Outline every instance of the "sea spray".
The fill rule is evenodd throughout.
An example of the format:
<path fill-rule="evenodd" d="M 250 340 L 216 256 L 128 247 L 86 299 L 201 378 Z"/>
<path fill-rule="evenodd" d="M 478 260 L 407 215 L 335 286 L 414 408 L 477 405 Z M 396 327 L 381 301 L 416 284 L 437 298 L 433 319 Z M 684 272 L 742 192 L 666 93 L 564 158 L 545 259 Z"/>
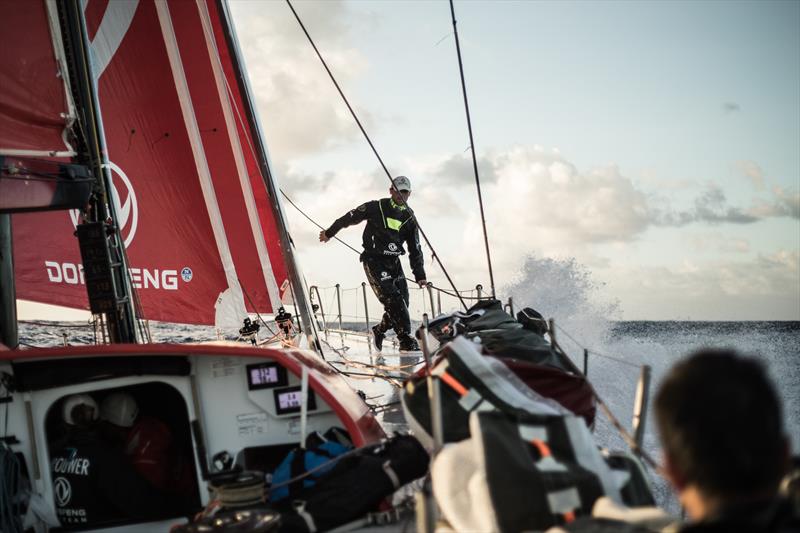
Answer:
<path fill-rule="evenodd" d="M 584 366 L 584 349 L 588 352 L 587 368 L 589 377 L 599 396 L 624 426 L 630 428 L 637 380 L 643 364 L 650 365 L 656 375 L 661 376 L 670 360 L 665 348 L 639 338 L 621 338 L 614 335 L 616 320 L 622 315 L 619 301 L 602 293 L 603 283 L 594 279 L 590 270 L 573 258 L 562 259 L 542 258 L 529 255 L 511 285 L 503 288 L 503 293 L 511 295 L 516 308 L 533 307 L 547 318 L 553 318 L 556 326 L 555 334 L 558 341 L 579 368 Z M 599 445 L 616 450 L 629 448 L 613 424 L 604 415 L 597 418 L 595 435 Z M 652 473 L 654 484 L 653 489 L 660 504 L 674 512 L 678 510 L 678 506 L 665 480 Z M 659 457 L 660 451 L 650 412 L 645 427 L 644 448 L 650 455 Z"/>
<path fill-rule="evenodd" d="M 528 255 L 512 283 L 502 289 L 501 293 L 512 296 L 515 309 L 531 306 L 547 318 L 554 318 L 558 328 L 584 343 L 596 344 L 605 339 L 610 331 L 612 321 L 619 317 L 619 301 L 604 299 L 600 292 L 602 285 L 593 280 L 590 271 L 573 258 L 565 259 L 539 258 L 532 255 Z"/>

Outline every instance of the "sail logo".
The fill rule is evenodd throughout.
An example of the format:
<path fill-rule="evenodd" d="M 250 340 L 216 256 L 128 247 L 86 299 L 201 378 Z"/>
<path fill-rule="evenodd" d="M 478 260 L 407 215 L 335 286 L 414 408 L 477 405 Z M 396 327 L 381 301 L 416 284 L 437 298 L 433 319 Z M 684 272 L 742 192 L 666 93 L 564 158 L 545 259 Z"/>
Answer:
<path fill-rule="evenodd" d="M 192 268 L 184 267 L 180 275 L 176 269 L 153 269 L 130 267 L 128 270 L 132 286 L 137 289 L 159 289 L 175 291 L 179 289 L 179 278 L 187 282 L 193 278 Z M 82 264 L 68 263 L 61 263 L 54 261 L 44 261 L 49 282 L 71 285 L 85 285 L 84 273 Z M 188 276 L 183 273 L 188 271 Z"/>
<path fill-rule="evenodd" d="M 109 161 L 108 166 L 111 171 L 111 189 L 110 194 L 118 224 L 125 248 L 129 248 L 134 238 L 138 225 L 139 212 L 137 198 L 134 190 L 131 181 L 120 167 L 114 163 Z M 73 224 L 76 228 L 80 221 L 80 214 L 78 210 L 70 210 L 70 217 Z M 120 195 L 120 188 L 124 187 L 124 195 Z"/>
<path fill-rule="evenodd" d="M 57 507 L 63 507 L 68 504 L 71 499 L 71 485 L 68 480 L 63 477 L 59 477 L 54 480 L 54 490 L 56 498 Z"/>

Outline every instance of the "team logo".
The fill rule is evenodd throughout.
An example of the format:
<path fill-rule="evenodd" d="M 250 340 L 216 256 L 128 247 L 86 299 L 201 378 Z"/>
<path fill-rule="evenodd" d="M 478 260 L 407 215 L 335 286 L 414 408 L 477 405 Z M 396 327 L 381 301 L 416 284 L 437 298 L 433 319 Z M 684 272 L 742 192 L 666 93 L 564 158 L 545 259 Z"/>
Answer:
<path fill-rule="evenodd" d="M 193 273 L 192 269 L 188 267 L 184 267 L 181 271 L 181 277 L 184 282 L 189 282 L 191 281 L 193 277 Z"/>
<path fill-rule="evenodd" d="M 138 205 L 136 196 L 130 180 L 120 167 L 113 162 L 109 162 L 109 167 L 112 172 L 111 189 L 110 193 L 122 237 L 124 242 L 124 246 L 128 248 L 133 240 L 138 224 Z M 70 215 L 73 225 L 77 227 L 79 220 L 79 210 L 71 210 Z M 121 187 L 125 194 L 120 194 Z"/>
<path fill-rule="evenodd" d="M 71 486 L 68 480 L 63 477 L 59 477 L 54 480 L 54 488 L 57 506 L 62 507 L 66 506 L 69 502 L 71 498 Z"/>
<path fill-rule="evenodd" d="M 391 241 L 388 245 L 388 249 L 393 252 L 397 251 L 397 249 L 398 249 L 396 244 L 392 242 Z"/>

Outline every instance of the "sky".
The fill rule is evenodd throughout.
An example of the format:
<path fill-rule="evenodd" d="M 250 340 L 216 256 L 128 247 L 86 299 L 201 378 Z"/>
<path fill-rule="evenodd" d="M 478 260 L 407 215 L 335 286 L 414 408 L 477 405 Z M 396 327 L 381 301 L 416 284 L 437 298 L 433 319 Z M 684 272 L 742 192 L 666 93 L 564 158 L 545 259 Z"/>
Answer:
<path fill-rule="evenodd" d="M 497 295 L 516 281 L 532 277 L 523 270 L 529 259 L 566 261 L 590 274 L 600 298 L 617 303 L 614 318 L 630 320 L 800 320 L 800 2 L 496 1 L 455 1 L 455 6 Z M 295 7 L 392 175 L 409 175 L 415 188 L 409 201 L 434 249 L 460 290 L 489 283 L 450 9 L 447 1 L 293 1 Z M 386 196 L 389 182 L 284 1 L 231 0 L 232 13 L 258 107 L 276 177 L 283 191 L 312 218 L 326 227 L 342 214 L 366 201 Z M 290 206 L 284 205 L 308 283 L 323 286 L 359 287 L 365 277 L 355 254 L 338 243 L 319 244 L 318 229 Z M 448 284 L 425 246 L 427 278 L 439 287 Z M 362 227 L 344 229 L 338 236 L 358 248 Z"/>
<path fill-rule="evenodd" d="M 800 320 L 800 2 L 625 2 L 467 1 L 455 5 L 497 294 L 519 278 L 527 257 L 572 260 L 589 272 L 604 298 L 618 302 L 620 319 Z M 415 186 L 409 201 L 431 243 L 460 290 L 489 283 L 449 2 L 363 1 L 295 1 L 294 6 L 343 89 L 392 175 L 407 174 Z M 386 195 L 389 182 L 284 1 L 233 1 L 233 13 L 279 183 L 296 204 L 324 227 L 360 203 Z M 355 253 L 336 243 L 318 244 L 317 229 L 289 205 L 287 211 L 306 277 L 317 285 L 359 286 L 364 277 Z M 439 286 L 447 282 L 426 248 L 427 277 Z M 338 236 L 358 247 L 361 227 L 344 229 Z"/>

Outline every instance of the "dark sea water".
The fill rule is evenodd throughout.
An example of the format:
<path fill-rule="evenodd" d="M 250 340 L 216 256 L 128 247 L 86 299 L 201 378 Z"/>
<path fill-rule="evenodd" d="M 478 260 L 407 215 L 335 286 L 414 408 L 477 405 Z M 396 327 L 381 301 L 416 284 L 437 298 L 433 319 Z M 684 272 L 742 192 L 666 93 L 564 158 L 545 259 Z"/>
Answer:
<path fill-rule="evenodd" d="M 732 348 L 761 360 L 767 367 L 782 398 L 786 428 L 795 454 L 800 454 L 800 322 L 748 322 L 610 321 L 601 326 L 595 322 L 567 320 L 555 330 L 558 340 L 579 367 L 583 368 L 583 347 L 589 350 L 588 375 L 601 397 L 620 421 L 628 428 L 631 423 L 636 384 L 642 364 L 652 367 L 652 394 L 669 368 L 678 360 L 703 347 Z M 65 339 L 71 344 L 89 344 L 95 342 L 91 326 L 81 323 L 21 322 L 20 339 L 25 346 L 55 346 L 63 343 Z M 213 328 L 152 322 L 150 327 L 154 342 L 181 343 L 216 339 Z M 604 416 L 599 414 L 595 430 L 596 439 L 600 445 L 618 449 L 625 448 L 624 440 Z M 673 511 L 677 510 L 677 504 L 666 482 L 654 474 L 654 489 L 661 504 Z M 644 448 L 655 458 L 660 459 L 660 450 L 652 419 L 647 418 Z"/>

